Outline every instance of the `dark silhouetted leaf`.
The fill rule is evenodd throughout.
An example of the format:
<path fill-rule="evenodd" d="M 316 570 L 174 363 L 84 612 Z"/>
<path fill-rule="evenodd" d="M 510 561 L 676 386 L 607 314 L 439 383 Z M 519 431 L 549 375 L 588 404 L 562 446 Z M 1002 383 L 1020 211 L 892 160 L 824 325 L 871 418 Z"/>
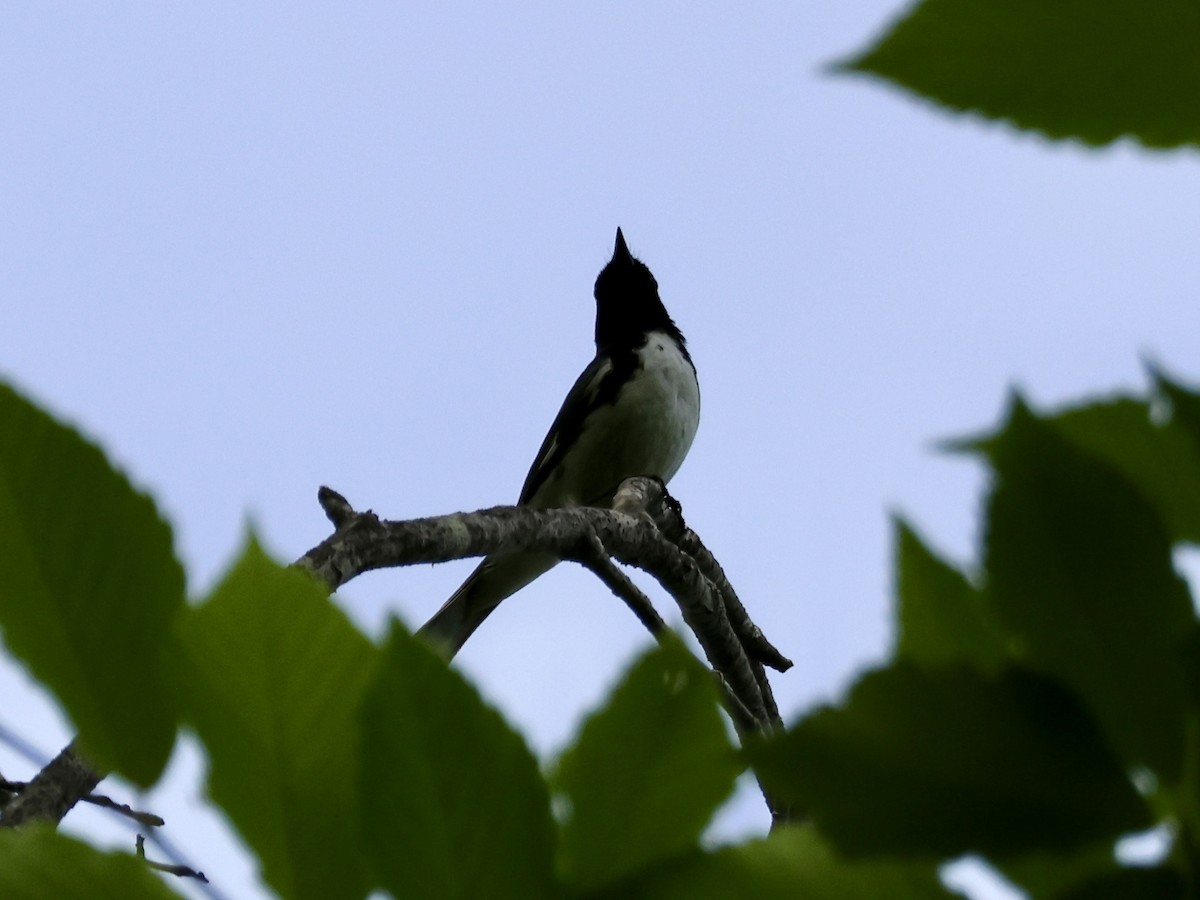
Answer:
<path fill-rule="evenodd" d="M 1066 439 L 1051 425 L 1039 420 L 1018 399 L 1004 431 L 986 447 L 996 473 L 996 485 L 989 499 L 985 552 L 988 598 L 995 618 L 1018 642 L 1025 661 L 1069 685 L 1083 698 L 1130 765 L 1146 764 L 1168 779 L 1177 775 L 1182 758 L 1186 689 L 1181 648 L 1195 621 L 1188 588 L 1172 567 L 1171 542 L 1155 507 L 1120 473 Z"/>
<path fill-rule="evenodd" d="M 1171 411 L 1171 422 L 1181 431 L 1186 434 L 1191 442 L 1194 453 L 1200 453 L 1200 395 L 1169 378 L 1160 370 L 1154 370 L 1155 387 L 1169 400 Z M 1188 494 L 1193 506 L 1199 505 L 1198 492 Z M 1200 479 L 1196 472 L 1195 456 L 1192 457 L 1192 478 Z M 1190 535 L 1193 542 L 1200 543 L 1200 535 Z M 1172 471 L 1173 476 L 1178 479 L 1181 473 Z"/>
<path fill-rule="evenodd" d="M 1074 443 L 1121 473 L 1159 509 L 1172 539 L 1200 542 L 1200 455 L 1196 445 L 1181 428 L 1152 423 L 1148 404 L 1140 400 L 1117 398 L 1064 411 L 1045 420 Z"/>
<path fill-rule="evenodd" d="M 1093 722 L 1071 694 L 1045 678 L 1011 669 L 994 678 L 970 668 L 935 670 L 899 663 L 861 678 L 843 707 L 820 709 L 771 743 L 750 745 L 746 751 L 769 788 L 811 812 L 822 832 L 844 853 L 916 855 L 941 859 L 970 851 L 1003 855 L 1049 849 L 1067 849 L 1148 826 L 1150 819 L 1147 809 Z"/>
<path fill-rule="evenodd" d="M 846 861 L 838 858 L 810 828 L 793 826 L 777 830 L 769 838 L 723 848 L 707 854 L 696 853 L 664 864 L 623 884 L 603 896 L 608 900 L 724 900 L 743 897 L 758 900 L 860 900 L 864 898 L 886 898 L 890 900 L 949 900 L 954 896 L 940 884 L 934 865 L 891 861 Z"/>
<path fill-rule="evenodd" d="M 965 663 L 986 671 L 996 671 L 1004 661 L 1002 637 L 994 624 L 979 592 L 972 587 L 963 574 L 934 555 L 903 520 L 895 520 L 898 626 L 897 657 L 926 665 Z"/>
<path fill-rule="evenodd" d="M 1179 900 L 1188 896 L 1187 883 L 1177 871 L 1166 868 L 1125 868 L 1087 882 L 1080 886 L 1056 896 L 1055 900 Z"/>
<path fill-rule="evenodd" d="M 879 76 L 957 110 L 971 110 L 1055 137 L 1074 137 L 1090 144 L 1105 144 L 1127 134 L 1154 148 L 1200 143 L 1200 52 L 1200 9 L 1190 0 L 1054 0 L 925 0 L 914 5 L 874 46 L 840 65 L 843 69 Z"/>

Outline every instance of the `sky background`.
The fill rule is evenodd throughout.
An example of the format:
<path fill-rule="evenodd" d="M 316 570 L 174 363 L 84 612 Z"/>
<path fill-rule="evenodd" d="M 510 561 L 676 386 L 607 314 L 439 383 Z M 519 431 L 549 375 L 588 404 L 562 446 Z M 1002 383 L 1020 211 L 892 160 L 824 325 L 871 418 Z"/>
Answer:
<path fill-rule="evenodd" d="M 314 493 L 321 483 L 392 519 L 511 503 L 564 394 L 592 355 L 593 280 L 610 255 L 616 226 L 657 277 L 665 304 L 688 338 L 704 396 L 700 434 L 671 489 L 766 633 L 797 665 L 773 683 L 788 718 L 842 693 L 857 673 L 886 657 L 892 637 L 889 515 L 901 511 L 933 545 L 960 562 L 973 559 L 984 473 L 972 460 L 936 453 L 934 441 L 994 425 L 1014 385 L 1040 406 L 1144 386 L 1142 359 L 1153 358 L 1184 379 L 1197 380 L 1196 154 L 1147 152 L 1125 143 L 1097 152 L 937 109 L 872 80 L 828 75 L 827 64 L 863 46 L 903 7 L 895 1 L 843 3 L 701 4 L 9 4 L 0 15 L 0 374 L 98 441 L 171 518 L 193 597 L 208 591 L 252 525 L 279 560 L 293 560 L 329 533 Z M 490 617 L 457 664 L 548 759 L 648 640 L 627 610 L 580 569 L 562 565 Z M 167 834 L 227 897 L 264 897 L 225 823 L 202 805 L 202 763 L 191 741 L 180 743 L 166 787 L 142 802 L 168 819 Z M 420 625 L 471 570 L 469 562 L 367 575 L 336 600 L 368 633 L 379 634 L 392 613 Z M 47 698 L 7 659 L 0 666 L 1 723 L 53 754 L 71 735 Z M 745 789 L 720 818 L 717 835 L 762 834 L 769 823 L 759 796 Z M 88 809 L 66 823 L 128 848 L 133 839 Z M 0 771 L 12 778 L 30 774 L 13 753 L 0 750 Z"/>

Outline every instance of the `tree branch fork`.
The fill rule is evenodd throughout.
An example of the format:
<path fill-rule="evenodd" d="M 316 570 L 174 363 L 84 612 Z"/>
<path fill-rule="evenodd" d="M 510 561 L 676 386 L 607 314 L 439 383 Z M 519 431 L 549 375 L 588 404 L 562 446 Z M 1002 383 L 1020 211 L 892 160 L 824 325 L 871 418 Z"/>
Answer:
<path fill-rule="evenodd" d="M 657 478 L 635 477 L 620 484 L 610 508 L 577 507 L 557 509 L 499 506 L 474 512 L 405 520 L 385 521 L 370 511 L 358 512 L 337 492 L 322 486 L 317 499 L 336 530 L 293 564 L 311 573 L 333 591 L 367 571 L 518 551 L 544 552 L 586 566 L 626 604 L 657 640 L 667 633 L 666 625 L 648 598 L 615 563 L 619 562 L 648 572 L 677 603 L 684 619 L 706 656 L 721 689 L 725 707 L 740 735 L 765 734 L 783 727 L 764 667 L 785 671 L 792 665 L 767 639 L 750 618 L 717 561 L 683 520 L 680 507 Z M 72 743 L 27 785 L 10 784 L 0 799 L 0 826 L 15 827 L 33 821 L 57 823 L 78 801 L 87 797 L 104 776 L 82 757 Z M 776 823 L 788 817 L 787 813 L 766 797 Z"/>
<path fill-rule="evenodd" d="M 532 550 L 579 563 L 590 569 L 622 599 L 657 638 L 666 628 L 648 600 L 611 561 L 640 568 L 652 575 L 676 602 L 713 668 L 753 716 L 753 721 L 736 722 L 750 731 L 770 731 L 780 720 L 762 667 L 785 671 L 792 665 L 753 623 L 717 561 L 683 520 L 680 506 L 656 478 L 634 477 L 620 484 L 611 508 L 577 507 L 539 510 L 520 506 L 499 506 L 474 512 L 399 521 L 382 520 L 372 512 L 355 512 L 343 496 L 328 488 L 320 488 L 318 499 L 336 529 L 333 535 L 296 561 L 333 591 L 368 570 Z"/>

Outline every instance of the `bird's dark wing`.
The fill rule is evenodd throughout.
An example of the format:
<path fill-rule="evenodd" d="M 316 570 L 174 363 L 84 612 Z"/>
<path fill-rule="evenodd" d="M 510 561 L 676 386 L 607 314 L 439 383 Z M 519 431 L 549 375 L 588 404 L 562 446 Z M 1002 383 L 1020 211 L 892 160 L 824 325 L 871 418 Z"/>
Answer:
<path fill-rule="evenodd" d="M 614 403 L 622 387 L 633 374 L 637 366 L 636 354 L 631 351 L 612 354 L 599 353 L 577 379 L 563 403 L 538 452 L 525 480 L 519 499 L 519 504 L 529 504 L 571 447 L 576 443 L 589 416 L 597 409 Z"/>

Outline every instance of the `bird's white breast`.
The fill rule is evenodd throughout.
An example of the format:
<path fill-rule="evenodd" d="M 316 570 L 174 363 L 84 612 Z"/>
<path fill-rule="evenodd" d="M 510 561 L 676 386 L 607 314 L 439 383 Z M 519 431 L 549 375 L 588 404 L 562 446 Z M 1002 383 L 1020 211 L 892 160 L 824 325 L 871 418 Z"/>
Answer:
<path fill-rule="evenodd" d="M 700 399 L 695 371 L 677 343 L 662 332 L 650 332 L 644 346 L 637 351 L 640 365 L 612 404 L 601 408 L 590 418 L 579 438 L 579 452 L 570 454 L 565 462 L 567 471 L 559 473 L 539 496 L 540 506 L 596 503 L 626 478 L 638 475 L 653 475 L 668 481 L 678 471 L 695 437 L 699 421 Z"/>

